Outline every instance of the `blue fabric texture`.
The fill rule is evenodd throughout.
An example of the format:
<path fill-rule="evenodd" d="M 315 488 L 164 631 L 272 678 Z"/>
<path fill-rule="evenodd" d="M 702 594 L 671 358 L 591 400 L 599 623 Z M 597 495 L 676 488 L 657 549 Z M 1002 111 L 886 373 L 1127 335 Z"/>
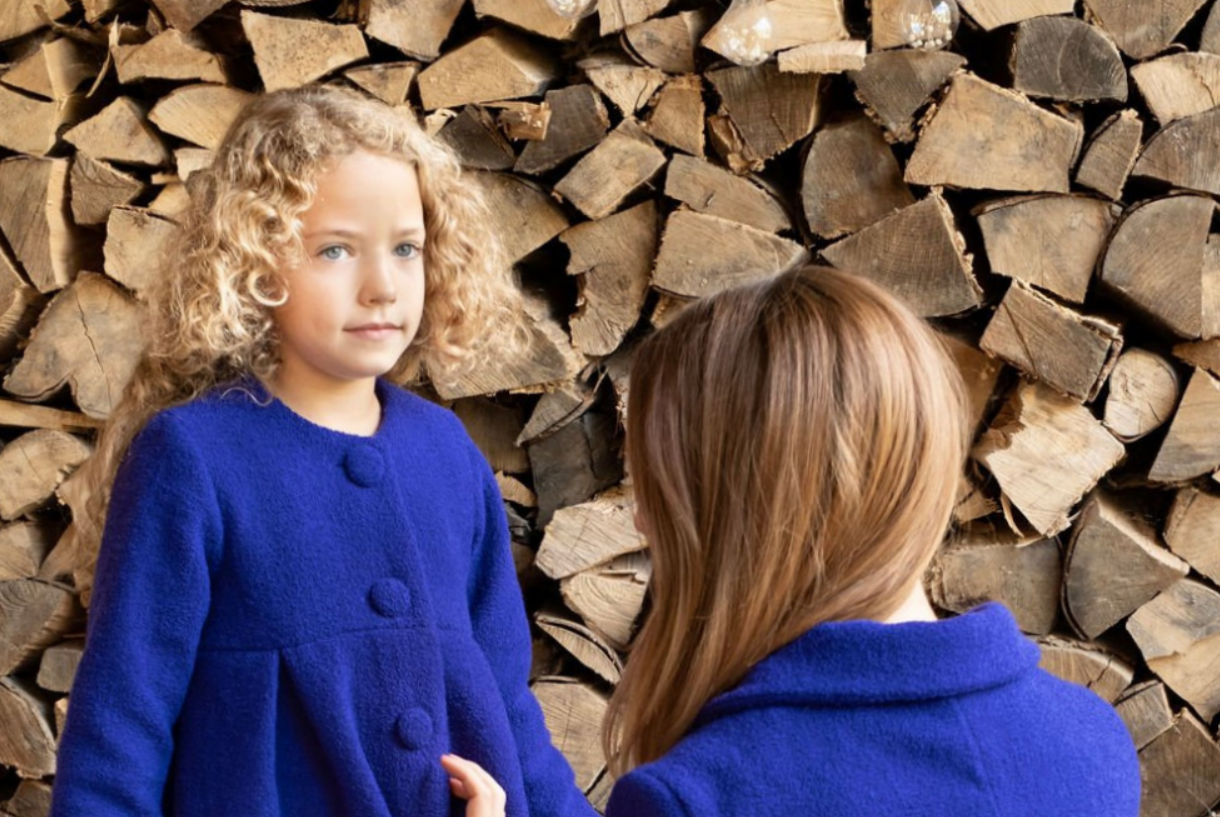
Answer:
<path fill-rule="evenodd" d="M 1007 608 L 991 602 L 962 615 L 941 621 L 887 624 L 865 621 L 827 623 L 813 628 L 756 665 L 739 686 L 707 703 L 692 729 L 667 755 L 626 773 L 613 790 L 606 817 L 688 817 L 809 815 L 813 817 L 1138 817 L 1141 777 L 1133 741 L 1112 707 L 1088 689 L 1061 680 L 1038 668 L 1039 648 L 1021 634 Z"/>
<path fill-rule="evenodd" d="M 379 379 L 382 422 L 373 437 L 361 437 L 325 429 L 299 417 L 252 379 L 156 415 L 135 439 L 116 477 L 98 565 L 85 652 L 73 687 L 53 791 L 52 817 L 220 817 L 437 817 L 463 814 L 465 804 L 451 797 L 439 757 L 448 751 L 482 764 L 506 789 L 509 815 L 594 815 L 565 760 L 552 745 L 539 707 L 527 685 L 531 651 L 527 619 L 513 567 L 502 500 L 490 469 L 454 414 Z"/>

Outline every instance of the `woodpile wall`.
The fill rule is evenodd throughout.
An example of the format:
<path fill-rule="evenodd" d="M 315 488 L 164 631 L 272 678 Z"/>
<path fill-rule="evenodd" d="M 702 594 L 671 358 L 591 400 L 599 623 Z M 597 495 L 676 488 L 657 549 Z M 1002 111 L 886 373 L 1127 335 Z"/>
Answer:
<path fill-rule="evenodd" d="M 1220 313 L 1220 5 L 1201 0 L 962 0 L 962 25 L 945 50 L 930 50 L 946 33 L 912 31 L 897 0 L 772 0 L 763 4 L 774 34 L 759 65 L 734 64 L 755 44 L 735 36 L 724 3 L 711 0 L 605 0 L 591 17 L 564 19 L 539 0 L 8 0 L 0 5 L 0 439 L 0 812 L 19 817 L 45 814 L 55 767 L 55 743 L 83 640 L 85 613 L 60 540 L 76 500 L 71 473 L 89 454 L 93 431 L 114 405 L 141 347 L 142 293 L 159 270 L 153 263 L 188 198 L 184 180 L 208 160 L 232 115 L 252 93 L 328 78 L 413 110 L 461 155 L 495 204 L 495 224 L 517 268 L 536 332 L 531 353 L 435 397 L 453 406 L 500 475 L 537 632 L 535 690 L 590 799 L 603 803 L 611 785 L 598 746 L 599 722 L 645 600 L 649 557 L 632 524 L 630 486 L 622 485 L 621 424 L 632 344 L 696 297 L 812 259 L 854 270 L 891 286 L 942 330 L 970 386 L 979 430 L 954 534 L 928 579 L 936 605 L 951 612 L 1000 598 L 1043 648 L 1046 668 L 1090 687 L 1118 707 L 1141 751 L 1147 816 L 1197 817 L 1220 800 Z"/>

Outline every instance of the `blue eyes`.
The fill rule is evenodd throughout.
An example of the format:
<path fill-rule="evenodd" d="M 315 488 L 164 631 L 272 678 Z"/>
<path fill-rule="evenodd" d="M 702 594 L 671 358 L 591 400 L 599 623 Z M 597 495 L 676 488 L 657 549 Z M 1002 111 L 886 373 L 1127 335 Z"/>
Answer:
<path fill-rule="evenodd" d="M 317 253 L 318 257 L 331 261 L 338 261 L 351 254 L 349 249 L 341 245 L 331 245 L 323 248 Z M 416 258 L 421 252 L 421 248 L 417 245 L 409 243 L 403 243 L 394 248 L 395 257 L 406 259 Z"/>
<path fill-rule="evenodd" d="M 318 254 L 319 256 L 328 260 L 338 260 L 347 252 L 343 247 L 335 246 L 330 246 L 321 250 Z"/>

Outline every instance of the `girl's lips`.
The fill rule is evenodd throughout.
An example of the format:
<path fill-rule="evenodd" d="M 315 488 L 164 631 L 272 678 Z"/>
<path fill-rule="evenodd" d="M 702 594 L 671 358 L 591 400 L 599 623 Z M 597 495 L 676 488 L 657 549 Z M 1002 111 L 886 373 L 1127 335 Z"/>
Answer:
<path fill-rule="evenodd" d="M 345 331 L 363 339 L 376 341 L 387 339 L 396 335 L 402 331 L 400 327 L 386 324 L 377 324 L 350 328 Z"/>

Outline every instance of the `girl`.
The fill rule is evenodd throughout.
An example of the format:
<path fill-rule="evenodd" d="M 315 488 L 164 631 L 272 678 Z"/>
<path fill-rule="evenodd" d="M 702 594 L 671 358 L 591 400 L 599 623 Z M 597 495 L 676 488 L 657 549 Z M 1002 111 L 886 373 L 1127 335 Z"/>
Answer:
<path fill-rule="evenodd" d="M 827 269 L 808 268 L 696 302 L 640 346 L 632 366 L 626 450 L 638 507 L 637 523 L 651 545 L 653 605 L 610 706 L 605 732 L 610 768 L 620 777 L 609 802 L 607 817 L 778 815 L 945 817 L 1090 817 L 1135 817 L 1139 810 L 1139 771 L 1133 744 L 1114 710 L 1092 693 L 1039 670 L 1039 649 L 1021 635 L 1006 608 L 990 603 L 952 619 L 937 622 L 920 582 L 948 526 L 969 442 L 962 383 L 932 332 L 895 298 L 861 277 Z"/>
<path fill-rule="evenodd" d="M 86 645 L 61 743 L 52 814 L 56 817 L 211 817 L 451 815 L 450 792 L 470 799 L 467 814 L 593 815 L 564 759 L 551 745 L 541 712 L 527 685 L 530 641 L 497 486 L 487 465 L 452 414 L 391 384 L 419 376 L 452 380 L 492 352 L 480 338 L 494 322 L 508 322 L 514 289 L 488 237 L 470 232 L 485 212 L 453 157 L 408 118 L 351 91 L 313 86 L 261 96 L 241 114 L 195 189 L 176 256 L 153 297 L 151 343 L 89 466 L 98 518 L 76 520 L 86 552 L 93 552 L 105 510 Z"/>

